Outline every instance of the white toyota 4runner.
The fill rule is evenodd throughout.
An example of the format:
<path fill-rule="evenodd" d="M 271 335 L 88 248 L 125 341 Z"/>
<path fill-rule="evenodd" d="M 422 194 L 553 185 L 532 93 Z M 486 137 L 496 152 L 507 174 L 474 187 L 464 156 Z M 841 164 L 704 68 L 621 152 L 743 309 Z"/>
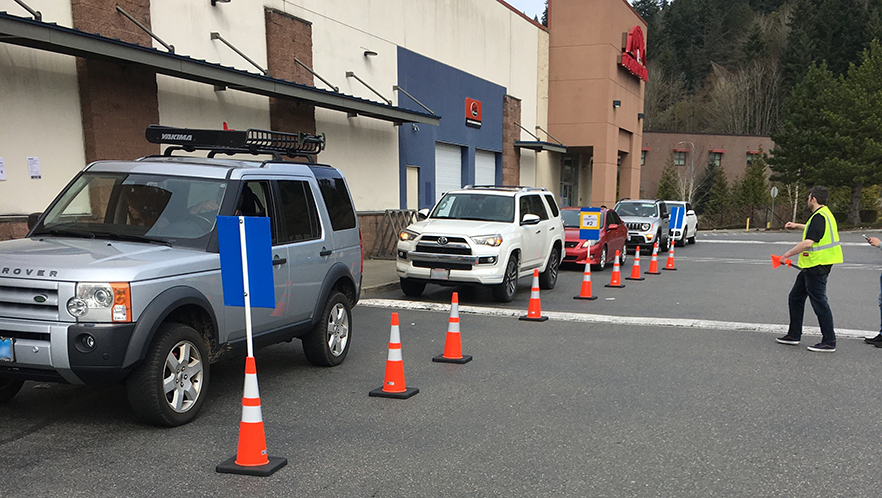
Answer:
<path fill-rule="evenodd" d="M 397 268 L 402 290 L 408 296 L 420 296 L 428 283 L 447 285 L 491 285 L 496 301 L 510 302 L 516 293 L 518 279 L 532 274 L 534 269 L 540 269 L 540 286 L 546 290 L 554 287 L 563 253 L 564 229 L 559 209 L 553 195 L 544 188 L 480 186 L 469 187 L 446 193 L 425 220 L 412 224 L 400 232 L 397 250 Z"/>

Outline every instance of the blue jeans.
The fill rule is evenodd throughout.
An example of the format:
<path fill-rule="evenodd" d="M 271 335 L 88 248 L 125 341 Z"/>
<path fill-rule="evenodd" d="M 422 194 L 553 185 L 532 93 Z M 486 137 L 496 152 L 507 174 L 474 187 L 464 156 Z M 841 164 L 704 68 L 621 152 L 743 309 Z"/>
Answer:
<path fill-rule="evenodd" d="M 826 295 L 827 272 L 818 274 L 808 270 L 801 270 L 798 275 L 789 295 L 789 301 L 790 323 L 788 335 L 797 338 L 801 338 L 805 306 L 805 301 L 808 297 L 817 317 L 822 335 L 822 343 L 836 345 L 836 340 L 833 325 L 833 318 Z M 882 297 L 880 297 L 880 307 L 882 307 Z M 882 285 L 882 277 L 879 284 Z"/>

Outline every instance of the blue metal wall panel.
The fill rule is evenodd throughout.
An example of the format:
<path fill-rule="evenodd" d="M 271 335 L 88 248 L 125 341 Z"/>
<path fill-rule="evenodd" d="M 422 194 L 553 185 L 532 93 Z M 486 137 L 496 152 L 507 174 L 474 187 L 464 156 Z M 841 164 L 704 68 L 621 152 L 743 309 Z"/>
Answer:
<path fill-rule="evenodd" d="M 418 166 L 420 170 L 420 208 L 431 208 L 437 200 L 434 193 L 434 165 L 435 143 L 440 142 L 462 146 L 464 150 L 463 181 L 467 184 L 474 183 L 475 167 L 475 148 L 497 152 L 497 178 L 501 178 L 501 157 L 503 138 L 503 100 L 506 93 L 506 88 L 403 48 L 398 47 L 398 85 L 442 117 L 438 126 L 403 124 L 399 130 L 400 208 L 406 207 L 406 166 Z M 479 100 L 482 106 L 482 126 L 478 129 L 465 124 L 465 98 Z M 398 93 L 398 106 L 409 110 L 424 110 L 403 93 Z"/>

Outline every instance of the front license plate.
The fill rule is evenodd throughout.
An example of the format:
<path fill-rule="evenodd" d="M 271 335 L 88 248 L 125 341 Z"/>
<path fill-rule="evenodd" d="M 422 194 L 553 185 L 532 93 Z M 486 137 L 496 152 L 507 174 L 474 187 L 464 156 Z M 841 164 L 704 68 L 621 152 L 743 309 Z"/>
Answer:
<path fill-rule="evenodd" d="M 0 337 L 0 361 L 14 361 L 14 355 L 12 346 L 13 344 L 13 338 L 8 338 Z"/>
<path fill-rule="evenodd" d="M 448 269 L 430 269 L 430 278 L 440 280 L 448 280 L 450 272 Z"/>

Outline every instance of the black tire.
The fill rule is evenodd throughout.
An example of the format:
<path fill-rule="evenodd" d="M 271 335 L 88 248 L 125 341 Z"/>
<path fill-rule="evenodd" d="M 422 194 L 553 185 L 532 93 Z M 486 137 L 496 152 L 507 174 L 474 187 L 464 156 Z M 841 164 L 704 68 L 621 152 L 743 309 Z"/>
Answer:
<path fill-rule="evenodd" d="M 676 247 L 685 247 L 687 243 L 687 240 L 685 234 L 680 238 L 682 239 L 677 240 L 675 244 Z"/>
<path fill-rule="evenodd" d="M 539 274 L 539 283 L 541 289 L 554 289 L 558 277 L 560 264 L 561 260 L 560 255 L 560 249 L 555 246 L 552 250 L 551 255 L 544 271 Z"/>
<path fill-rule="evenodd" d="M 170 427 L 182 425 L 191 421 L 196 417 L 207 395 L 210 369 L 208 352 L 204 339 L 191 327 L 177 323 L 165 323 L 160 326 L 143 362 L 132 373 L 126 383 L 129 402 L 136 416 L 146 423 Z M 165 379 L 175 379 L 172 389 L 167 389 Z"/>
<path fill-rule="evenodd" d="M 503 283 L 493 286 L 492 290 L 494 298 L 497 302 L 511 302 L 516 294 L 518 278 L 518 256 L 513 254 L 509 259 L 506 266 Z"/>
<path fill-rule="evenodd" d="M 688 243 L 691 244 L 695 244 L 696 242 L 696 235 L 694 235 L 688 238 Z"/>
<path fill-rule="evenodd" d="M 668 237 L 663 238 L 660 230 L 657 234 L 657 239 L 659 242 L 659 252 L 666 252 L 669 250 L 670 238 Z"/>
<path fill-rule="evenodd" d="M 348 298 L 340 292 L 332 291 L 323 309 L 319 321 L 308 334 L 301 338 L 304 353 L 308 361 L 315 366 L 336 366 L 342 363 L 346 357 L 350 347 L 352 327 L 351 304 Z"/>
<path fill-rule="evenodd" d="M 620 265 L 624 265 L 627 260 L 627 249 L 625 248 L 624 247 L 620 254 Z"/>
<path fill-rule="evenodd" d="M 24 382 L 25 381 L 16 379 L 0 377 L 0 403 L 4 403 L 12 399 L 21 389 Z"/>
<path fill-rule="evenodd" d="M 415 297 L 419 297 L 423 292 L 427 283 L 411 280 L 413 279 L 400 278 L 400 286 L 404 294 L 408 296 Z"/>
<path fill-rule="evenodd" d="M 598 264 L 594 266 L 596 267 L 597 271 L 602 271 L 606 268 L 608 256 L 608 249 L 605 244 L 602 248 Z"/>

